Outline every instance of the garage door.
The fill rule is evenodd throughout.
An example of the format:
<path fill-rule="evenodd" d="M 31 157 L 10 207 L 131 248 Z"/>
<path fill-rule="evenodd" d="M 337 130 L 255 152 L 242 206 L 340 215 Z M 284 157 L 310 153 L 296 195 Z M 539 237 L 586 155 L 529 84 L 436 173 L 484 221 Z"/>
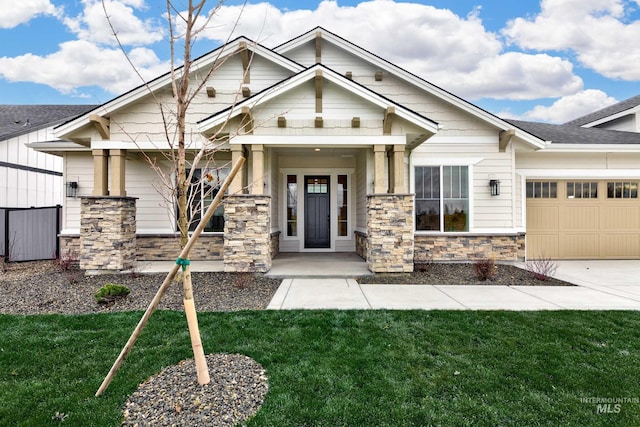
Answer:
<path fill-rule="evenodd" d="M 528 258 L 548 257 L 555 259 L 640 259 L 640 200 L 638 196 L 638 180 L 602 180 L 598 181 L 546 180 L 528 180 L 526 184 L 527 198 L 527 223 L 526 252 Z"/>

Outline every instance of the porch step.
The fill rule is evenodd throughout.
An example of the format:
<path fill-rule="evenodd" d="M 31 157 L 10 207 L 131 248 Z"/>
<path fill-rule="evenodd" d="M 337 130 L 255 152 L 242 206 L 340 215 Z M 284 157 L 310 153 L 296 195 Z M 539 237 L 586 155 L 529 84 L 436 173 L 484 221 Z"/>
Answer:
<path fill-rule="evenodd" d="M 280 278 L 324 278 L 328 277 L 339 278 L 352 278 L 360 276 L 364 276 L 373 274 L 369 270 L 365 261 L 354 253 L 281 253 L 272 260 L 272 267 L 269 272 L 265 274 L 267 277 Z"/>

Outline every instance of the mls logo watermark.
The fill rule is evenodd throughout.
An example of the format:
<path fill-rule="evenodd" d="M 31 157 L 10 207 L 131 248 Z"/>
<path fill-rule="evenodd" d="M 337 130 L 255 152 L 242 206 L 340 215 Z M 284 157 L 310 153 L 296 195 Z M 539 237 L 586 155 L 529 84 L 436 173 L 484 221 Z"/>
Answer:
<path fill-rule="evenodd" d="M 623 408 L 623 404 L 640 404 L 640 398 L 636 397 L 584 397 L 580 399 L 580 403 L 595 404 L 596 408 L 596 414 L 618 414 L 622 412 Z"/>
<path fill-rule="evenodd" d="M 621 412 L 622 406 L 621 404 L 598 404 L 596 408 L 596 413 L 599 414 L 617 414 Z"/>

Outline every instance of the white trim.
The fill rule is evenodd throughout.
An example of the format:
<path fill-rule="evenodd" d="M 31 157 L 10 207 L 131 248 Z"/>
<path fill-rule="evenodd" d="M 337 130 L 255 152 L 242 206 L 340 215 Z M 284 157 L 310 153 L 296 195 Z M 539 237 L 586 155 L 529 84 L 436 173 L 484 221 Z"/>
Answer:
<path fill-rule="evenodd" d="M 58 137 L 68 134 L 89 124 L 89 113 L 97 113 L 101 115 L 108 115 L 136 101 L 150 93 L 154 93 L 170 84 L 171 80 L 170 69 L 167 72 L 144 85 L 134 88 L 129 92 L 119 96 L 71 121 L 54 128 L 54 134 Z M 196 59 L 191 66 L 192 73 L 196 73 L 200 70 L 209 66 L 222 58 L 236 53 L 241 42 L 246 43 L 249 50 L 294 73 L 302 71 L 306 68 L 293 61 L 242 36 L 231 43 L 222 46 Z M 176 67 L 176 71 L 180 71 L 181 67 Z"/>
<path fill-rule="evenodd" d="M 68 236 L 70 237 L 79 236 L 80 234 L 80 229 L 72 228 L 64 228 L 66 229 L 62 229 L 59 233 L 59 236 L 62 237 Z"/>
<path fill-rule="evenodd" d="M 609 116 L 604 117 L 600 119 L 590 122 L 584 124 L 579 127 L 588 128 L 597 126 L 601 124 L 607 123 L 620 118 L 630 115 L 635 115 L 640 109 L 640 105 L 633 107 L 628 109 Z"/>
<path fill-rule="evenodd" d="M 409 171 L 409 192 L 414 195 L 414 233 L 438 234 L 461 233 L 469 233 L 473 234 L 475 232 L 474 223 L 474 178 L 473 163 L 469 164 L 462 163 L 452 164 L 439 164 L 434 162 L 443 159 L 425 159 L 433 162 L 422 164 L 414 164 L 410 156 Z M 443 177 L 442 166 L 464 166 L 468 167 L 467 179 L 468 191 L 468 227 L 469 231 L 463 232 L 444 232 L 444 214 L 443 179 L 440 179 L 440 213 L 439 217 L 440 223 L 440 230 L 429 231 L 416 229 L 415 219 L 416 213 L 415 203 L 417 198 L 415 196 L 415 167 L 440 167 L 440 177 Z"/>
<path fill-rule="evenodd" d="M 295 48 L 315 39 L 317 33 L 321 32 L 323 41 L 327 41 L 355 56 L 363 59 L 378 68 L 396 76 L 424 91 L 439 98 L 452 105 L 502 130 L 514 129 L 513 125 L 486 111 L 444 90 L 381 58 L 321 28 L 316 29 L 276 47 L 273 51 L 283 55 Z M 544 148 L 546 144 L 544 140 L 515 127 L 515 136 L 532 146 L 539 148 Z"/>
<path fill-rule="evenodd" d="M 377 106 L 382 110 L 392 106 L 395 107 L 395 115 L 410 122 L 432 134 L 436 134 L 441 127 L 437 123 L 387 98 L 381 96 L 366 87 L 345 78 L 329 68 L 317 64 L 294 76 L 281 82 L 259 94 L 246 100 L 240 102 L 228 109 L 223 110 L 199 122 L 198 126 L 199 132 L 205 132 L 222 124 L 230 118 L 234 117 L 242 112 L 242 108 L 246 106 L 253 108 L 305 83 L 316 78 L 316 71 L 321 71 L 323 78 L 340 87 L 352 95 L 357 96 Z"/>
<path fill-rule="evenodd" d="M 281 168 L 279 171 L 282 183 L 280 187 L 281 195 L 279 204 L 282 211 L 279 223 L 283 230 L 280 239 L 293 244 L 297 241 L 298 252 L 336 252 L 337 242 L 346 242 L 351 241 L 355 244 L 354 228 L 356 211 L 354 193 L 355 189 L 354 176 L 355 168 Z M 330 210 L 330 248 L 305 248 L 304 243 L 305 210 L 304 189 L 304 177 L 309 175 L 330 176 L 329 186 Z M 347 236 L 337 236 L 337 211 L 336 207 L 337 193 L 337 175 L 347 175 L 347 190 L 349 201 Z M 287 206 L 287 175 L 297 175 L 297 196 L 298 200 L 297 209 L 297 236 L 286 236 L 287 224 L 286 212 Z"/>
<path fill-rule="evenodd" d="M 640 144 L 577 144 L 553 143 L 544 148 L 544 152 L 569 152 L 573 153 L 598 152 L 640 152 Z"/>
<path fill-rule="evenodd" d="M 370 146 L 378 144 L 391 145 L 406 145 L 406 137 L 394 135 L 380 136 L 348 136 L 334 135 L 322 136 L 318 135 L 304 136 L 285 136 L 253 135 L 237 136 L 230 140 L 230 145 L 245 145 L 258 144 L 267 145 L 275 147 L 302 146 L 318 146 L 355 147 Z"/>
<path fill-rule="evenodd" d="M 419 166 L 470 166 L 478 163 L 484 160 L 484 158 L 478 157 L 424 157 L 419 155 L 415 157 L 412 167 Z"/>
<path fill-rule="evenodd" d="M 640 178 L 640 169 L 516 169 L 516 172 L 523 176 L 523 180 L 530 179 L 544 178 L 569 179 L 584 179 L 617 178 Z"/>
<path fill-rule="evenodd" d="M 446 136 L 437 134 L 427 140 L 421 147 L 424 147 L 424 145 L 439 144 L 477 144 L 498 144 L 498 136 Z"/>

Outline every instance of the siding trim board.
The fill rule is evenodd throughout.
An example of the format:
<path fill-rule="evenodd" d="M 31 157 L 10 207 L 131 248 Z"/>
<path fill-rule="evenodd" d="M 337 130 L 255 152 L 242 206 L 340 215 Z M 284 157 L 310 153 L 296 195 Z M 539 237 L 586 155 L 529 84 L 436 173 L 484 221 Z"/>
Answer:
<path fill-rule="evenodd" d="M 45 169 L 29 166 L 12 163 L 8 162 L 0 161 L 0 167 L 6 167 L 11 169 L 22 170 L 32 172 L 39 173 L 56 176 L 63 176 L 62 172 L 53 171 Z"/>

